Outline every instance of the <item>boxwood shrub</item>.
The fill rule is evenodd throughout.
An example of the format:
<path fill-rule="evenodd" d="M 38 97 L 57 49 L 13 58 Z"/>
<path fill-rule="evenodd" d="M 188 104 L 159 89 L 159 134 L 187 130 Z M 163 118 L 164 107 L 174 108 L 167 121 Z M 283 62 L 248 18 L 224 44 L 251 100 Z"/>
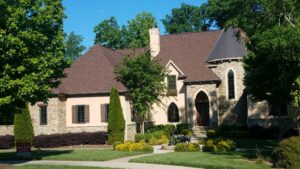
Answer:
<path fill-rule="evenodd" d="M 272 157 L 274 165 L 274 166 L 279 167 L 293 169 L 299 169 L 300 167 L 300 136 L 296 137 L 292 137 L 284 140 L 280 142 L 278 147 L 274 150 Z"/>
<path fill-rule="evenodd" d="M 189 144 L 183 143 L 177 143 L 175 146 L 175 151 L 178 152 L 195 152 L 200 151 L 199 145 L 195 143 L 187 143 Z"/>

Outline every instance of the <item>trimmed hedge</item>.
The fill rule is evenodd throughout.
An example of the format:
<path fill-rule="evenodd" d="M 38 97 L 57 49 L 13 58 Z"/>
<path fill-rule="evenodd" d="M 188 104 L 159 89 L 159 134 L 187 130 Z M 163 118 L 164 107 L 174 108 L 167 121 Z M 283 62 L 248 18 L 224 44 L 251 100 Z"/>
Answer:
<path fill-rule="evenodd" d="M 95 132 L 87 133 L 89 132 L 85 132 L 81 133 L 75 133 L 59 134 L 43 135 L 35 136 L 33 139 L 33 145 L 34 147 L 47 148 L 76 145 L 87 144 L 105 144 L 107 141 L 107 133 L 105 132 Z M 0 149 L 6 149 L 13 148 L 15 145 L 14 140 L 14 136 L 10 135 L 5 135 L 7 136 L 0 136 Z"/>
<path fill-rule="evenodd" d="M 16 109 L 16 113 L 14 115 L 14 131 L 15 143 L 28 143 L 32 144 L 33 137 L 34 135 L 32 123 L 29 110 L 27 106 L 23 106 L 25 107 L 21 109 Z"/>
<path fill-rule="evenodd" d="M 6 135 L 4 136 L 0 136 L 0 149 L 6 149 L 13 148 L 15 146 L 14 137 L 15 136 L 10 135 Z"/>
<path fill-rule="evenodd" d="M 127 141 L 124 143 L 120 144 L 116 144 L 115 148 L 114 149 L 114 150 L 121 151 L 134 151 L 149 152 L 153 152 L 153 147 L 149 145 L 143 141 L 141 141 L 137 143 L 135 143 L 131 141 Z"/>
<path fill-rule="evenodd" d="M 111 144 L 112 144 L 117 141 L 124 142 L 125 128 L 125 122 L 121 105 L 118 91 L 114 87 L 111 89 L 110 98 L 110 103 L 108 119 L 108 143 Z"/>
<path fill-rule="evenodd" d="M 85 132 L 81 133 L 75 133 L 59 134 L 45 135 L 41 135 L 34 137 L 33 143 L 34 147 L 47 148 L 56 147 L 67 146 L 85 144 L 105 144 L 107 141 L 107 133 L 105 132 L 93 132 L 91 133 Z"/>
<path fill-rule="evenodd" d="M 299 169 L 300 167 L 300 138 L 299 136 L 297 137 L 292 137 L 284 140 L 280 142 L 278 147 L 274 150 L 272 157 L 274 165 L 274 166 L 279 167 L 293 169 Z"/>

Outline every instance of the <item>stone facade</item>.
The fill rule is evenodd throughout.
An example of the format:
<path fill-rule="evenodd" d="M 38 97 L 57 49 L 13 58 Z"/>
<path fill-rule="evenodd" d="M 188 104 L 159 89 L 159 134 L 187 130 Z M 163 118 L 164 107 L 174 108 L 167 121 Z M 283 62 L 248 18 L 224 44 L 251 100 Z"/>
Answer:
<path fill-rule="evenodd" d="M 127 124 L 126 129 L 125 140 L 129 140 L 134 141 L 135 140 L 136 128 L 136 124 L 134 123 L 130 123 L 132 124 Z"/>
<path fill-rule="evenodd" d="M 217 62 L 210 65 L 211 70 L 220 78 L 221 82 L 217 87 L 218 102 L 219 120 L 219 124 L 228 124 L 228 125 L 240 123 L 241 124 L 246 124 L 247 120 L 247 99 L 245 91 L 244 93 L 245 86 L 243 85 L 244 73 L 244 69 L 241 61 L 237 60 L 227 61 Z M 227 75 L 230 69 L 234 72 L 235 99 L 228 99 L 228 82 Z"/>
<path fill-rule="evenodd" d="M 30 104 L 29 108 L 31 116 L 33 128 L 34 128 L 34 134 L 36 135 L 49 134 L 64 133 L 66 132 L 65 117 L 65 101 L 58 100 L 60 99 L 58 98 L 52 98 L 48 100 L 50 101 L 46 104 L 39 102 L 32 106 Z M 40 122 L 40 106 L 47 106 L 47 124 L 45 125 L 41 125 Z"/>
<path fill-rule="evenodd" d="M 14 131 L 12 130 L 14 130 L 13 125 L 0 125 L 0 129 L 1 133 L 0 131 L 0 136 L 9 135 L 13 135 Z"/>

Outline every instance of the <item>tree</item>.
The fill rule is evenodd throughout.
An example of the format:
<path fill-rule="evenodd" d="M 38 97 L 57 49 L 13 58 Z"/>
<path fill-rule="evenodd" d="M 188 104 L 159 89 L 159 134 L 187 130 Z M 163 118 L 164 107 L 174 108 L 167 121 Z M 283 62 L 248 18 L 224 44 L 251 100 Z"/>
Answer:
<path fill-rule="evenodd" d="M 298 130 L 298 134 L 300 137 L 300 75 L 295 81 L 293 84 L 293 88 L 291 93 L 293 106 L 295 107 L 296 112 L 294 118 L 295 122 L 296 120 Z"/>
<path fill-rule="evenodd" d="M 65 42 L 66 46 L 66 50 L 65 57 L 66 58 L 70 60 L 75 60 L 81 56 L 83 51 L 87 48 L 81 44 L 83 40 L 83 37 L 79 35 L 76 35 L 73 31 L 67 36 L 66 37 Z"/>
<path fill-rule="evenodd" d="M 111 144 L 112 144 L 117 141 L 122 142 L 124 141 L 125 123 L 125 122 L 121 105 L 118 90 L 113 87 L 111 90 L 110 97 L 110 101 L 108 119 L 108 143 Z"/>
<path fill-rule="evenodd" d="M 209 25 L 205 16 L 205 8 L 202 6 L 199 7 L 182 3 L 180 8 L 176 8 L 172 9 L 172 14 L 170 15 L 166 15 L 166 18 L 162 20 L 166 30 L 166 32 L 170 34 L 188 32 L 196 32 L 201 31 L 208 30 L 209 26 Z"/>
<path fill-rule="evenodd" d="M 96 35 L 95 40 L 95 44 L 98 43 L 109 48 L 116 49 L 129 48 L 146 47 L 149 43 L 149 29 L 155 27 L 157 25 L 154 17 L 149 13 L 144 12 L 139 14 L 133 19 L 128 21 L 128 26 L 124 25 L 120 28 L 115 17 L 111 17 L 107 20 L 105 20 L 100 23 L 94 28 L 94 32 Z"/>
<path fill-rule="evenodd" d="M 95 44 L 98 43 L 109 48 L 116 49 L 124 48 L 125 47 L 125 43 L 123 43 L 122 37 L 125 35 L 126 31 L 124 33 L 124 29 L 122 32 L 120 29 L 114 16 L 109 18 L 110 19 L 104 20 L 100 23 L 94 28 L 94 32 L 96 35 L 94 42 Z"/>
<path fill-rule="evenodd" d="M 128 48 L 135 48 L 146 47 L 148 44 L 149 46 L 149 29 L 152 28 L 157 27 L 157 25 L 156 21 L 154 17 L 151 13 L 143 12 L 138 14 L 137 14 L 136 18 L 132 20 L 128 21 L 127 36 Z"/>
<path fill-rule="evenodd" d="M 166 76 L 166 72 L 163 66 L 156 60 L 152 59 L 149 51 L 138 55 L 134 55 L 130 56 L 124 58 L 123 62 L 119 65 L 118 65 L 116 69 L 117 79 L 125 85 L 128 90 L 128 96 L 132 103 L 132 108 L 135 113 L 135 117 L 136 121 L 140 124 L 141 132 L 144 133 L 144 123 L 150 115 L 150 109 L 154 103 L 161 103 L 161 97 L 165 93 L 166 85 L 164 84 L 164 80 Z"/>
<path fill-rule="evenodd" d="M 211 23 L 215 23 L 220 27 L 227 27 L 231 26 L 240 28 L 247 33 L 249 40 L 247 44 L 248 53 L 243 59 L 245 71 L 245 77 L 244 82 L 247 90 L 254 100 L 267 100 L 276 105 L 291 102 L 291 96 L 292 84 L 300 74 L 300 58 L 299 54 L 300 48 L 299 44 L 300 38 L 299 24 L 300 2 L 292 0 L 283 0 L 275 1 L 265 0 L 249 1 L 239 0 L 235 1 L 225 0 L 209 0 L 206 6 L 207 13 Z"/>
<path fill-rule="evenodd" d="M 33 136 L 34 136 L 33 128 L 29 110 L 28 109 L 27 105 L 23 105 L 22 108 L 17 108 L 16 111 L 14 119 L 14 134 L 15 142 L 16 144 L 21 143 L 26 143 L 32 145 Z"/>
<path fill-rule="evenodd" d="M 28 102 L 32 104 L 38 101 L 46 101 L 51 94 L 51 89 L 55 87 L 59 84 L 59 80 L 63 77 L 63 71 L 69 64 L 64 58 L 65 47 L 64 43 L 63 20 L 64 14 L 61 0 L 28 0 L 16 1 L 0 0 L 0 26 L 0 73 L 0 105 L 10 105 L 17 107 Z"/>

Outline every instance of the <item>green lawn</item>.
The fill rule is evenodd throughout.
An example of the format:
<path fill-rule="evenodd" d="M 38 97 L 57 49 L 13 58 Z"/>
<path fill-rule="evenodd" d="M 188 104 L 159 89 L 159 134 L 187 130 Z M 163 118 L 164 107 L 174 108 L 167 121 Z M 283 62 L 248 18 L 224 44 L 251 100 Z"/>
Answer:
<path fill-rule="evenodd" d="M 216 153 L 194 152 L 176 152 L 174 153 L 169 153 L 143 157 L 131 160 L 130 162 L 148 163 L 163 164 L 173 165 L 186 166 L 203 168 L 208 169 L 267 169 L 271 167 L 269 166 L 255 163 L 255 160 L 248 160 L 254 154 L 245 152 L 238 152 Z"/>
<path fill-rule="evenodd" d="M 52 168 L 59 169 L 113 169 L 111 168 L 95 167 L 91 167 L 75 166 L 59 166 L 43 165 L 26 165 L 22 166 L 16 166 L 8 169 L 54 169 Z"/>
<path fill-rule="evenodd" d="M 73 150 L 36 150 L 32 152 L 32 157 L 28 160 L 67 160 L 88 161 L 105 161 L 113 159 L 119 158 L 136 155 L 143 154 L 142 152 L 126 152 L 114 151 L 110 149 L 105 149 L 101 150 L 97 149 L 75 149 Z M 16 158 L 15 153 L 16 152 L 10 151 L 0 151 L 0 161 L 3 160 L 21 160 L 23 159 Z"/>

